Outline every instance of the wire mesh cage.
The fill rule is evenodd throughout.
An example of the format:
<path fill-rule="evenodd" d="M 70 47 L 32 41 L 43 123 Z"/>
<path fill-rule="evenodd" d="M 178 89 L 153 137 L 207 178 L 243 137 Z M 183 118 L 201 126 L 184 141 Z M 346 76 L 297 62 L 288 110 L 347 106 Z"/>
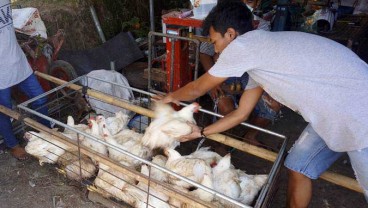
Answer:
<path fill-rule="evenodd" d="M 42 95 L 18 105 L 21 110 L 32 118 L 30 122 L 25 123 L 38 131 L 27 131 L 24 136 L 28 141 L 26 150 L 39 159 L 41 165 L 45 163 L 57 164 L 59 172 L 64 173 L 69 179 L 79 181 L 91 191 L 95 191 L 105 197 L 133 207 L 267 207 L 271 201 L 276 188 L 277 179 L 284 155 L 287 140 L 285 136 L 244 123 L 223 134 L 209 135 L 205 142 L 199 140 L 183 143 L 175 149 L 171 148 L 152 148 L 145 142 L 148 131 L 155 131 L 160 129 L 148 127 L 153 123 L 155 115 L 153 111 L 149 110 L 151 93 L 137 89 L 124 86 L 115 82 L 107 81 L 100 77 L 92 77 L 84 75 L 70 82 L 65 83 Z M 281 145 L 275 152 L 251 145 L 242 141 L 239 132 L 246 128 L 255 128 L 279 140 Z M 47 96 L 49 101 L 47 105 L 49 112 L 54 112 L 46 117 L 30 107 L 34 101 Z M 207 110 L 202 109 L 194 116 L 198 126 L 204 125 L 215 116 L 219 115 Z M 104 85 L 117 91 L 128 90 L 131 96 L 126 97 L 104 92 L 97 87 L 91 88 L 92 81 L 102 82 L 96 86 Z M 233 151 L 223 157 L 208 147 L 207 140 L 228 147 Z M 46 120 L 54 125 L 54 129 L 48 128 L 33 120 Z M 96 101 L 103 104 L 92 104 Z"/>

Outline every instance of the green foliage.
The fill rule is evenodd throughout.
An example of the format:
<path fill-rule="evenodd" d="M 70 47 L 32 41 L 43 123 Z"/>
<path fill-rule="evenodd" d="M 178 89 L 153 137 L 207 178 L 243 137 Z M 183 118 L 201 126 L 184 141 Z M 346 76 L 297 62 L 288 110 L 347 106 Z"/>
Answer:
<path fill-rule="evenodd" d="M 130 31 L 137 37 L 146 37 L 148 33 L 150 24 L 149 11 L 149 0 L 91 0 L 97 12 L 103 30 L 107 39 L 114 37 L 117 34 L 122 31 Z M 190 3 L 189 0 L 154 0 L 155 23 L 156 27 L 161 25 L 161 11 L 166 10 L 180 8 L 187 8 Z"/>

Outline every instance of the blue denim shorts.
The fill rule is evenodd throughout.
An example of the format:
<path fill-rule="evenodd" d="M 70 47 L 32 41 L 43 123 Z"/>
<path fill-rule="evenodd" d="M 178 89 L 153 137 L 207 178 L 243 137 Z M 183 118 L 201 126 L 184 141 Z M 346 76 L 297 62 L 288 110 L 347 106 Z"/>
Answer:
<path fill-rule="evenodd" d="M 257 117 L 259 117 L 264 118 L 270 120 L 273 124 L 274 122 L 274 121 L 280 117 L 281 111 L 279 112 L 274 111 L 266 102 L 264 96 L 262 96 L 257 103 L 255 107 L 253 112 L 254 112 Z"/>
<path fill-rule="evenodd" d="M 294 145 L 290 150 L 288 155 L 284 163 L 287 168 L 302 174 L 312 179 L 316 179 L 332 165 L 338 158 L 344 154 L 344 152 L 335 152 L 329 149 L 326 144 L 318 134 L 314 130 L 309 124 L 304 130 Z M 350 160 L 357 180 L 362 188 L 366 199 L 368 202 L 368 164 L 367 160 L 368 156 L 368 148 L 363 148 L 363 149 L 351 151 L 347 152 Z"/>
<path fill-rule="evenodd" d="M 316 179 L 332 165 L 343 153 L 339 152 L 335 152 L 329 149 L 326 144 L 318 134 L 314 130 L 309 124 L 304 130 L 298 139 L 290 150 L 288 155 L 285 160 L 284 164 L 287 168 L 300 173 L 306 176 L 311 179 Z"/>

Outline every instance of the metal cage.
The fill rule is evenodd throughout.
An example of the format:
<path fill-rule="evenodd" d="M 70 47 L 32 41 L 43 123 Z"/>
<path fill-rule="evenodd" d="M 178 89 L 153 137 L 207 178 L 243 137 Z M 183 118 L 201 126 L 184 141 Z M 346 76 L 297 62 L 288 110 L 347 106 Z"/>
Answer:
<path fill-rule="evenodd" d="M 218 203 L 204 201 L 191 195 L 187 192 L 176 188 L 172 184 L 160 181 L 151 177 L 152 171 L 157 171 L 167 174 L 171 177 L 177 178 L 195 187 L 213 195 L 216 201 L 226 201 L 233 207 L 249 207 L 250 205 L 243 204 L 236 200 L 170 170 L 151 161 L 151 158 L 142 158 L 131 153 L 129 149 L 125 149 L 105 141 L 78 128 L 66 124 L 67 115 L 79 115 L 78 123 L 82 123 L 92 115 L 88 113 L 80 113 L 80 111 L 89 111 L 84 107 L 80 107 L 82 100 L 98 100 L 126 110 L 130 119 L 129 128 L 142 135 L 154 115 L 148 108 L 150 106 L 152 93 L 91 77 L 86 75 L 69 82 L 58 81 L 61 85 L 35 98 L 18 105 L 19 110 L 35 119 L 46 119 L 61 130 L 50 129 L 35 122 L 31 127 L 40 131 L 41 139 L 55 146 L 56 152 L 49 152 L 56 157 L 57 161 L 49 161 L 55 157 L 43 158 L 45 162 L 58 163 L 58 169 L 74 180 L 79 180 L 82 185 L 86 185 L 90 191 L 95 191 L 106 197 L 128 204 L 133 207 L 151 207 L 150 203 L 154 200 L 161 200 L 173 207 L 177 206 L 202 207 L 226 207 Z M 242 124 L 223 134 L 210 135 L 208 140 L 227 145 L 232 151 L 232 159 L 236 168 L 254 174 L 268 174 L 267 181 L 251 205 L 255 207 L 268 207 L 277 188 L 277 180 L 285 153 L 287 138 L 283 135 L 245 123 Z M 276 153 L 241 141 L 239 133 L 246 127 L 256 129 L 278 140 L 280 145 Z M 116 151 L 130 159 L 136 161 L 140 168 L 133 167 L 115 161 L 108 156 L 95 151 L 84 145 L 80 138 L 89 140 L 105 146 L 111 151 Z M 91 89 L 88 84 L 92 78 L 107 83 L 118 90 L 122 88 L 131 90 L 135 98 L 126 100 L 106 94 L 95 89 Z M 38 113 L 36 109 L 31 108 L 32 102 L 43 97 L 47 97 L 49 101 L 47 105 L 53 116 L 46 116 Z M 195 116 L 198 125 L 203 125 L 214 116 L 220 117 L 222 116 L 202 108 Z M 181 154 L 191 152 L 203 143 L 198 140 L 182 144 L 178 149 Z M 64 132 L 75 133 L 77 139 L 73 140 L 63 134 Z M 142 164 L 148 168 L 148 174 L 142 174 L 139 169 L 143 169 Z M 69 161 L 68 166 L 64 164 L 59 160 Z M 160 194 L 167 196 L 172 201 L 164 199 Z M 95 168 L 87 169 L 88 165 L 95 165 Z M 100 188 L 103 186 L 109 187 L 108 189 Z"/>

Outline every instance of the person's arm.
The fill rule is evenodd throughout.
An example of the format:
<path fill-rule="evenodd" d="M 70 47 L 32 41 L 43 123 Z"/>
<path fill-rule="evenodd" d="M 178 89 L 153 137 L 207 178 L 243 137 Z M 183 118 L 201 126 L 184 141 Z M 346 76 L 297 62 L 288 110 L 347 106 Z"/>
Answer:
<path fill-rule="evenodd" d="M 263 93 L 263 89 L 261 87 L 257 87 L 252 89 L 246 90 L 243 93 L 239 102 L 239 107 L 235 110 L 228 114 L 224 117 L 216 122 L 204 128 L 203 135 L 209 135 L 225 131 L 231 128 L 248 119 L 249 116 L 255 106 Z M 192 133 L 188 135 L 181 137 L 180 141 L 183 142 L 195 139 L 201 137 L 201 131 L 199 127 L 192 125 Z"/>
<path fill-rule="evenodd" d="M 170 93 L 165 97 L 161 99 L 162 102 L 167 103 L 173 102 L 174 103 L 178 104 L 179 101 L 190 101 L 199 97 L 203 95 L 208 91 L 214 87 L 218 85 L 227 79 L 227 77 L 217 77 L 210 75 L 208 72 L 206 73 L 196 80 L 189 83 L 183 87 L 172 93 Z"/>
<path fill-rule="evenodd" d="M 203 67 L 203 68 L 207 73 L 215 63 L 218 57 L 218 54 L 216 54 L 213 56 L 211 56 L 205 53 L 200 53 L 199 58 L 200 56 L 200 62 Z M 210 95 L 212 99 L 215 99 L 219 97 L 224 94 L 224 93 L 221 88 L 221 83 L 210 90 Z"/>

